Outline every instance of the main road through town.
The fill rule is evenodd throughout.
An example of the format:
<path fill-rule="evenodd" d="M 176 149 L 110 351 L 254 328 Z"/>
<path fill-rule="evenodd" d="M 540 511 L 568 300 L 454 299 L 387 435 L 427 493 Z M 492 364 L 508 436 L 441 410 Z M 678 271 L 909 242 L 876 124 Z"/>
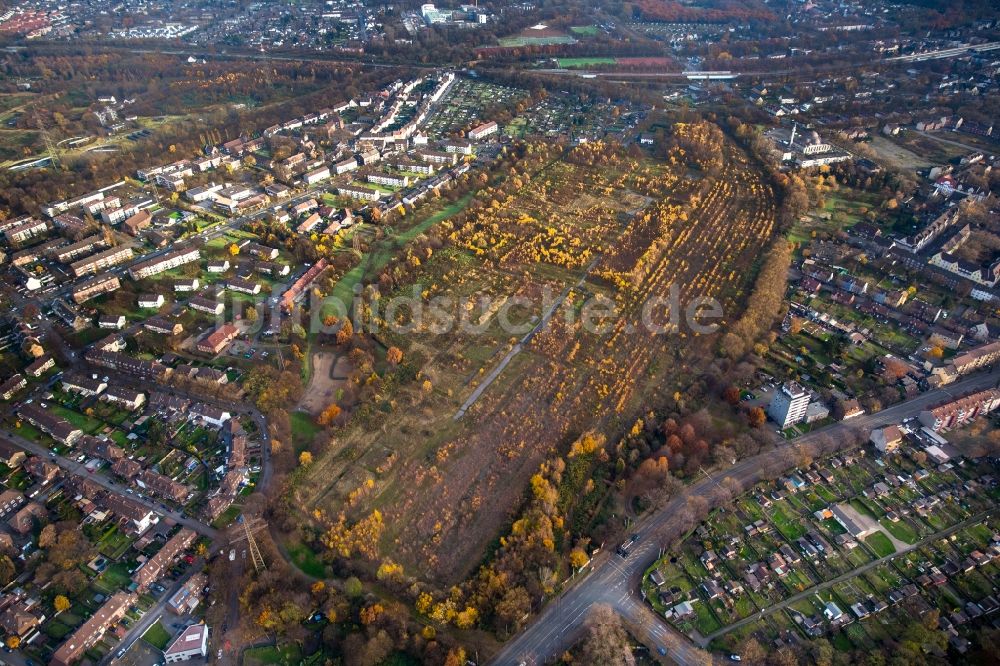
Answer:
<path fill-rule="evenodd" d="M 865 432 L 884 425 L 899 423 L 936 404 L 967 393 L 993 387 L 1000 381 L 1000 369 L 986 373 L 976 374 L 944 387 L 927 392 L 874 414 L 860 416 L 807 434 L 740 462 L 690 485 L 665 505 L 637 522 L 630 532 L 640 535 L 640 541 L 627 559 L 620 558 L 611 546 L 596 555 L 585 573 L 560 596 L 550 601 L 528 627 L 505 645 L 490 662 L 498 666 L 539 665 L 556 658 L 581 638 L 590 612 L 595 605 L 608 605 L 619 613 L 644 642 L 665 650 L 671 659 L 685 666 L 710 662 L 713 658 L 666 624 L 639 596 L 639 585 L 643 574 L 663 549 L 671 546 L 689 527 L 687 506 L 691 497 L 700 497 L 709 508 L 723 500 L 718 490 L 724 479 L 733 478 L 743 489 L 781 473 L 782 461 L 795 461 L 783 454 L 797 450 L 815 456 L 821 443 L 828 445 L 827 453 L 856 444 L 855 431 Z"/>

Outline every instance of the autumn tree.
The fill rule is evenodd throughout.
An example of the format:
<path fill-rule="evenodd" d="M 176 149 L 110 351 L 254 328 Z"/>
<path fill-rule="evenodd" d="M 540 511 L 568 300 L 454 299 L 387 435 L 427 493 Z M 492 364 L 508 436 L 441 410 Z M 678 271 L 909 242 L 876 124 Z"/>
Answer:
<path fill-rule="evenodd" d="M 312 464 L 313 460 L 312 454 L 308 451 L 304 451 L 299 454 L 298 460 L 300 465 L 304 467 Z"/>
<path fill-rule="evenodd" d="M 323 410 L 317 419 L 317 423 L 322 426 L 328 426 L 336 420 L 341 415 L 341 408 L 336 403 L 332 403 Z"/>
<path fill-rule="evenodd" d="M 67 597 L 63 595 L 56 595 L 54 599 L 54 608 L 58 614 L 67 610 L 71 607 L 71 603 Z"/>
<path fill-rule="evenodd" d="M 763 408 L 758 406 L 749 410 L 747 418 L 749 426 L 756 428 L 762 426 L 766 421 L 766 414 Z"/>
<path fill-rule="evenodd" d="M 632 657 L 628 644 L 628 637 L 619 617 L 609 606 L 599 604 L 594 606 L 587 621 L 587 633 L 581 648 L 581 656 L 583 663 L 592 664 L 601 664 L 607 666 L 625 666 L 632 662 Z"/>
<path fill-rule="evenodd" d="M 387 351 L 386 356 L 386 361 L 391 365 L 395 366 L 402 362 L 403 358 L 403 354 L 402 350 L 395 346 L 391 346 Z"/>
<path fill-rule="evenodd" d="M 465 666 L 466 660 L 466 655 L 465 651 L 462 647 L 458 646 L 453 648 L 449 651 L 443 666 Z"/>
<path fill-rule="evenodd" d="M 349 319 L 345 319 L 342 324 L 336 335 L 336 343 L 340 345 L 347 344 L 353 336 L 354 332 L 352 323 Z"/>
<path fill-rule="evenodd" d="M 579 569 L 586 565 L 589 560 L 589 558 L 585 551 L 581 548 L 578 547 L 571 550 L 569 557 L 570 563 L 573 568 Z"/>

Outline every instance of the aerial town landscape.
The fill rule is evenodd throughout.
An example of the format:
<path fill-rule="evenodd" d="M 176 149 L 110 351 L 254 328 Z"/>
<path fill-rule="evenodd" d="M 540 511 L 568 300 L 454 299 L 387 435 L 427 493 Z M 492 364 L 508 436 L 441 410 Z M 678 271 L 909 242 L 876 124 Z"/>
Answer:
<path fill-rule="evenodd" d="M 1000 128 L 1000 8 L 994 0 L 572 0 L 374 3 L 357 0 L 26 1 L 0 4 L 0 665 L 27 666 L 194 664 L 397 666 L 708 664 L 890 666 L 1000 663 Z"/>

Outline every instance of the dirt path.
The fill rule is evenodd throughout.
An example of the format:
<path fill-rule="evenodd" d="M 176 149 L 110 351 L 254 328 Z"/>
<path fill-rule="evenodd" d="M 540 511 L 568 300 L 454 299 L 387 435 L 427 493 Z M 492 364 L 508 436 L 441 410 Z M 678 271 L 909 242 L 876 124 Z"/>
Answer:
<path fill-rule="evenodd" d="M 336 400 L 338 390 L 346 385 L 347 379 L 352 369 L 347 357 L 336 352 L 327 350 L 321 350 L 314 353 L 312 358 L 313 372 L 310 381 L 302 398 L 299 403 L 298 408 L 313 415 L 317 415 L 327 406 Z"/>
<path fill-rule="evenodd" d="M 916 169 L 931 166 L 932 162 L 906 148 L 891 141 L 880 135 L 873 135 L 870 146 L 877 152 L 878 157 L 896 168 L 907 169 Z"/>

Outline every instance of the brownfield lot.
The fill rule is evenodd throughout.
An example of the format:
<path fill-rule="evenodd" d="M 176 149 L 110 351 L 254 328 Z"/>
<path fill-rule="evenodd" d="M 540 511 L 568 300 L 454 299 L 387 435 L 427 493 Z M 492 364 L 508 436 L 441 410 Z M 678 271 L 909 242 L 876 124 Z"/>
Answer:
<path fill-rule="evenodd" d="M 705 359 L 716 336 L 696 336 L 687 330 L 658 335 L 635 325 L 643 304 L 652 296 L 666 296 L 672 283 L 680 287 L 682 305 L 696 296 L 713 296 L 734 319 L 774 225 L 773 195 L 739 151 L 729 145 L 718 176 L 708 179 L 683 166 L 627 157 L 620 150 L 597 160 L 566 160 L 553 151 L 553 160 L 534 173 L 518 175 L 525 182 L 514 197 L 492 202 L 452 236 L 452 242 L 421 263 L 417 289 L 425 295 L 488 295 L 495 303 L 471 305 L 468 319 L 483 326 L 481 334 L 455 331 L 439 336 L 424 328 L 405 335 L 383 335 L 385 343 L 400 346 L 409 359 L 420 358 L 420 378 L 385 401 L 382 417 L 347 429 L 315 461 L 295 500 L 308 513 L 318 508 L 332 516 L 344 510 L 352 521 L 379 509 L 386 525 L 379 546 L 385 555 L 404 564 L 408 572 L 447 585 L 461 579 L 481 561 L 488 543 L 503 531 L 522 502 L 529 477 L 549 452 L 561 448 L 592 426 L 610 433 L 629 427 L 655 394 L 668 395 L 691 378 L 686 367 Z M 461 405 L 522 336 L 505 330 L 498 324 L 497 302 L 523 295 L 534 305 L 517 309 L 511 319 L 537 324 L 544 311 L 537 298 L 544 289 L 567 294 L 563 308 L 520 351 L 461 420 L 454 418 Z M 595 294 L 610 299 L 621 314 L 603 335 L 595 335 L 565 320 L 565 311 L 575 312 Z M 429 394 L 421 388 L 424 378 L 434 387 Z M 396 291 L 412 293 L 413 284 Z"/>
<path fill-rule="evenodd" d="M 339 389 L 343 387 L 350 372 L 350 363 L 346 357 L 336 352 L 324 350 L 314 353 L 312 357 L 313 371 L 310 381 L 298 405 L 299 409 L 316 416 L 326 407 L 336 401 L 336 396 Z"/>

